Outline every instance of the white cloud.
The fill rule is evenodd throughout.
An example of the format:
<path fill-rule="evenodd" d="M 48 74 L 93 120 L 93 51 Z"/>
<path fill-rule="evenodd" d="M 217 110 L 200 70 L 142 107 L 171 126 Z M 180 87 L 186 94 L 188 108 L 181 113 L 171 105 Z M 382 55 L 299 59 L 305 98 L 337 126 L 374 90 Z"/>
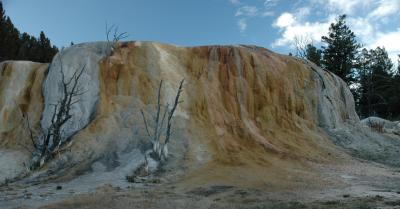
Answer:
<path fill-rule="evenodd" d="M 296 24 L 285 27 L 283 32 L 281 38 L 279 38 L 272 43 L 272 47 L 283 46 L 288 46 L 292 48 L 294 47 L 294 41 L 296 37 L 302 37 L 308 39 L 309 39 L 314 42 L 319 42 L 321 38 L 321 36 L 325 35 L 327 32 L 329 27 L 329 23 L 319 22 L 312 23 L 308 22 L 301 24 L 296 23 Z"/>
<path fill-rule="evenodd" d="M 389 16 L 394 14 L 400 12 L 400 0 L 382 0 L 379 2 L 379 6 L 375 9 L 369 14 L 369 17 L 376 18 L 381 18 Z"/>
<path fill-rule="evenodd" d="M 380 18 L 395 14 L 400 11 L 400 0 L 310 0 L 311 5 L 313 4 L 317 4 L 330 12 L 333 12 L 339 14 L 355 15 L 363 9 L 371 10 L 370 11 L 369 17 Z"/>
<path fill-rule="evenodd" d="M 343 14 L 353 14 L 356 10 L 357 12 L 356 6 L 357 8 L 364 7 L 370 5 L 373 0 L 310 0 L 311 4 L 318 4 L 331 12 L 337 12 Z"/>
<path fill-rule="evenodd" d="M 237 23 L 238 23 L 239 30 L 243 33 L 247 28 L 247 22 L 251 20 L 249 19 L 256 18 L 265 18 L 274 16 L 275 14 L 273 7 L 277 5 L 277 3 L 281 0 L 264 0 L 263 2 L 263 6 L 260 1 L 257 6 L 250 5 L 245 3 L 241 0 L 229 0 L 231 3 L 237 6 L 241 6 L 236 10 L 235 17 L 240 18 Z"/>
<path fill-rule="evenodd" d="M 260 16 L 263 17 L 270 17 L 275 15 L 274 8 L 278 3 L 281 0 L 265 0 L 264 2 L 264 6 L 263 11 Z"/>
<path fill-rule="evenodd" d="M 275 22 L 274 25 L 275 26 L 279 28 L 286 28 L 294 24 L 295 23 L 295 19 L 293 15 L 290 13 L 284 12 L 286 13 L 281 14 Z"/>
<path fill-rule="evenodd" d="M 295 13 L 301 15 L 297 17 L 294 14 L 286 12 L 280 15 L 277 19 L 273 24 L 273 26 L 281 31 L 281 37 L 277 39 L 272 43 L 272 47 L 284 46 L 288 46 L 292 48 L 294 47 L 294 42 L 296 38 L 301 37 L 308 40 L 315 42 L 320 42 L 322 36 L 327 34 L 330 24 L 330 23 L 334 18 L 334 16 L 329 17 L 326 21 L 322 22 L 311 22 L 301 20 L 307 15 L 308 15 L 305 9 L 302 11 Z"/>
<path fill-rule="evenodd" d="M 292 0 L 289 5 L 291 9 L 281 12 L 272 23 L 272 27 L 278 30 L 279 36 L 271 44 L 272 47 L 293 48 L 294 44 L 295 38 L 300 38 L 311 41 L 317 45 L 321 44 L 321 37 L 328 34 L 331 23 L 335 22 L 338 15 L 347 14 L 347 24 L 362 44 L 367 48 L 374 48 L 378 46 L 384 46 L 394 63 L 397 63 L 397 54 L 400 54 L 400 0 Z M 288 1 L 274 0 L 259 0 L 264 5 L 251 6 L 242 0 L 230 0 L 233 4 L 240 5 L 235 15 L 238 19 L 238 26 L 241 33 L 245 32 L 251 20 L 258 18 L 269 18 L 276 15 L 276 11 L 281 11 L 277 7 L 280 3 L 288 5 Z"/>
<path fill-rule="evenodd" d="M 246 6 L 243 6 L 238 9 L 235 15 L 237 17 L 241 17 L 238 21 L 237 23 L 240 31 L 242 33 L 244 33 L 247 28 L 247 19 L 258 15 L 258 10 L 256 7 L 252 6 Z"/>
<path fill-rule="evenodd" d="M 246 19 L 240 19 L 238 22 L 238 24 L 239 28 L 242 33 L 247 29 L 247 24 Z"/>
<path fill-rule="evenodd" d="M 399 55 L 400 53 L 400 28 L 399 28 L 395 31 L 387 33 L 378 33 L 375 40 L 369 45 L 368 44 L 367 48 L 375 49 L 377 47 L 385 47 L 386 51 L 387 51 L 390 58 L 392 59 L 393 63 L 397 64 L 398 53 Z"/>
<path fill-rule="evenodd" d="M 280 0 L 265 0 L 264 2 L 264 6 L 269 8 L 272 7 L 276 6 L 279 1 Z"/>
<path fill-rule="evenodd" d="M 253 6 L 243 6 L 239 8 L 236 13 L 235 16 L 240 16 L 253 17 L 257 15 L 258 14 L 258 10 L 257 7 Z"/>
<path fill-rule="evenodd" d="M 370 45 L 373 47 L 382 46 L 384 46 L 389 51 L 396 51 L 394 50 L 400 51 L 400 28 L 398 28 L 397 31 L 392 32 L 388 33 L 378 33 L 377 37 L 374 43 Z"/>
<path fill-rule="evenodd" d="M 266 11 L 262 13 L 261 16 L 264 17 L 269 17 L 274 15 L 275 13 L 272 11 Z"/>
<path fill-rule="evenodd" d="M 309 16 L 311 12 L 311 8 L 309 7 L 302 7 L 298 9 L 297 10 L 295 15 L 297 20 L 299 21 L 308 16 L 308 14 Z"/>
<path fill-rule="evenodd" d="M 229 0 L 232 4 L 236 5 L 240 5 L 242 3 L 238 0 Z"/>
<path fill-rule="evenodd" d="M 368 18 L 358 17 L 349 17 L 347 20 L 347 22 L 350 28 L 356 35 L 360 39 L 362 43 L 371 43 L 375 38 L 375 29 L 371 22 Z"/>
<path fill-rule="evenodd" d="M 394 63 L 397 63 L 397 54 L 400 54 L 400 19 L 400 0 L 295 0 L 290 2 L 293 9 L 284 11 L 273 21 L 272 27 L 278 30 L 280 35 L 271 45 L 274 47 L 288 47 L 293 48 L 295 38 L 302 38 L 311 40 L 318 45 L 321 41 L 321 37 L 328 34 L 330 24 L 335 21 L 336 17 L 341 14 L 347 14 L 347 23 L 359 40 L 359 42 L 369 48 L 375 48 L 378 46 L 384 46 Z M 237 25 L 242 34 L 246 31 L 251 20 L 258 18 L 268 18 L 275 16 L 276 8 L 281 1 L 279 0 L 260 0 L 262 4 L 255 6 L 246 4 L 244 0 L 230 0 L 231 3 L 239 6 L 235 14 L 238 19 Z M 320 19 L 313 19 L 316 17 Z"/>

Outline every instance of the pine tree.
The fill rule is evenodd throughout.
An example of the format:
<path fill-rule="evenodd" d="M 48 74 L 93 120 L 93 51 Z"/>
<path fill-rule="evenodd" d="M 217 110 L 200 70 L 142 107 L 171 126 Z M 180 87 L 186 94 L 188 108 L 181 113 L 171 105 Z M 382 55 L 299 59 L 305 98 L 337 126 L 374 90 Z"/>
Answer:
<path fill-rule="evenodd" d="M 322 55 L 323 53 L 322 61 L 322 65 L 324 69 L 330 71 L 334 73 L 340 77 L 349 85 L 354 82 L 354 73 L 352 72 L 355 66 L 356 56 L 360 47 L 356 40 L 356 37 L 346 24 L 346 15 L 342 15 L 337 18 L 336 23 L 332 23 L 330 26 L 328 36 L 323 36 L 321 41 L 327 45 L 323 47 Z"/>
<path fill-rule="evenodd" d="M 31 52 L 30 53 L 31 45 L 30 40 L 31 38 L 29 34 L 25 33 L 24 32 L 21 36 L 20 41 L 21 41 L 20 46 L 18 50 L 18 53 L 16 59 L 21 60 L 27 60 Z"/>
<path fill-rule="evenodd" d="M 394 73 L 392 80 L 392 85 L 391 89 L 388 94 L 391 96 L 388 99 L 388 111 L 391 115 L 391 119 L 398 120 L 400 119 L 400 110 L 399 105 L 400 107 L 400 55 L 397 56 L 399 56 L 398 61 L 398 65 L 397 69 Z"/>
<path fill-rule="evenodd" d="M 1 47 L 0 48 L 0 62 L 6 59 L 6 56 L 5 39 L 7 32 L 5 25 L 6 15 L 5 17 L 5 12 L 3 8 L 2 2 L 0 0 L 0 46 L 3 46 Z"/>
<path fill-rule="evenodd" d="M 41 31 L 39 37 L 38 41 L 39 45 L 39 52 L 40 56 L 37 61 L 40 62 L 46 62 L 50 59 L 52 59 L 48 57 L 51 56 L 51 52 L 48 50 L 51 49 L 50 41 L 49 40 L 46 36 L 43 31 Z"/>
<path fill-rule="evenodd" d="M 0 18 L 4 18 L 5 14 L 5 11 L 3 7 L 2 1 L 0 1 Z"/>
<path fill-rule="evenodd" d="M 8 17 L 7 16 L 5 23 L 5 31 L 7 32 L 4 37 L 4 41 L 2 46 L 3 48 L 3 45 L 6 50 L 4 56 L 6 59 L 10 59 L 11 60 L 16 58 L 20 44 L 19 35 L 20 37 L 20 32 L 14 26 L 10 18 Z"/>
<path fill-rule="evenodd" d="M 313 45 L 311 44 L 307 44 L 306 49 L 306 59 L 314 63 L 318 66 L 321 66 L 322 52 L 322 50 L 318 49 Z"/>
<path fill-rule="evenodd" d="M 400 53 L 398 56 L 398 63 L 396 75 L 399 75 L 400 77 Z"/>
<path fill-rule="evenodd" d="M 22 60 L 29 60 L 39 62 L 50 62 L 54 56 L 58 51 L 57 47 L 51 45 L 50 41 L 42 31 L 38 39 L 26 33 L 20 34 L 19 30 L 14 26 L 10 18 L 11 17 L 6 16 L 3 7 L 1 0 L 0 2 L 0 62 L 6 60 L 13 60 L 17 59 Z"/>
<path fill-rule="evenodd" d="M 358 104 L 359 113 L 363 116 L 370 116 L 389 117 L 393 114 L 389 111 L 390 101 L 393 96 L 391 92 L 393 92 L 393 78 L 392 71 L 393 64 L 388 56 L 385 48 L 377 47 L 378 48 L 369 50 L 363 49 L 358 62 L 359 64 L 359 69 L 358 73 L 360 78 L 359 83 L 360 86 L 358 90 L 360 98 Z"/>

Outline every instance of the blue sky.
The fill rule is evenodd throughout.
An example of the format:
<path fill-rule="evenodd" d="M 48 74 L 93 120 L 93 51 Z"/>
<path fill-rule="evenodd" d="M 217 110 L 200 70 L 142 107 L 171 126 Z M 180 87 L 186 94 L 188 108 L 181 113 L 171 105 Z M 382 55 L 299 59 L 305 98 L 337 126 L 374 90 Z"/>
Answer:
<path fill-rule="evenodd" d="M 150 40 L 187 46 L 217 44 L 250 44 L 259 45 L 283 53 L 294 52 L 293 43 L 296 38 L 311 41 L 316 45 L 320 45 L 320 37 L 326 34 L 330 23 L 340 14 L 348 14 L 348 23 L 363 45 L 368 48 L 373 48 L 384 45 L 395 62 L 400 51 L 400 0 L 3 0 L 6 12 L 20 30 L 37 36 L 42 29 L 58 47 L 67 46 L 72 41 L 76 43 L 101 40 L 105 40 L 105 23 L 118 25 L 121 32 L 127 32 L 130 40 Z"/>

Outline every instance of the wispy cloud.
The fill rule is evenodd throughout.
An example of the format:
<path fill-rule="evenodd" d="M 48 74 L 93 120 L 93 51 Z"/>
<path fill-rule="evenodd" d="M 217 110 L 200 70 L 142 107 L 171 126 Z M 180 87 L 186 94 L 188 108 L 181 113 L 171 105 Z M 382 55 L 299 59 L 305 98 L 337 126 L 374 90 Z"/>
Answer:
<path fill-rule="evenodd" d="M 264 7 L 271 9 L 271 8 L 276 6 L 280 0 L 265 0 L 264 3 Z"/>
<path fill-rule="evenodd" d="M 374 18 L 380 18 L 389 16 L 397 13 L 400 12 L 400 1 L 398 0 L 381 0 L 379 3 L 378 7 L 369 14 L 369 17 Z"/>
<path fill-rule="evenodd" d="M 330 12 L 337 13 L 346 14 L 350 15 L 357 11 L 360 7 L 364 7 L 372 4 L 374 0 L 308 0 L 310 1 L 310 5 L 313 5 L 319 7 L 320 9 L 324 9 L 329 11 Z"/>
<path fill-rule="evenodd" d="M 237 20 L 237 24 L 241 33 L 244 33 L 246 30 L 248 25 L 248 21 L 253 18 L 259 17 L 260 18 L 270 17 L 274 15 L 275 15 L 273 8 L 279 1 L 280 0 L 266 0 L 262 2 L 264 4 L 254 5 L 247 4 L 239 0 L 229 0 L 233 5 L 238 6 L 237 11 L 236 9 L 235 17 L 240 18 Z"/>
<path fill-rule="evenodd" d="M 238 0 L 229 0 L 232 4 L 236 5 L 240 5 L 242 3 Z"/>
<path fill-rule="evenodd" d="M 249 17 L 253 17 L 258 15 L 258 11 L 257 7 L 253 6 L 243 6 L 239 8 L 236 13 L 235 16 L 242 16 Z"/>
<path fill-rule="evenodd" d="M 238 25 L 241 32 L 244 32 L 247 28 L 247 24 L 246 19 L 241 19 L 238 21 Z"/>

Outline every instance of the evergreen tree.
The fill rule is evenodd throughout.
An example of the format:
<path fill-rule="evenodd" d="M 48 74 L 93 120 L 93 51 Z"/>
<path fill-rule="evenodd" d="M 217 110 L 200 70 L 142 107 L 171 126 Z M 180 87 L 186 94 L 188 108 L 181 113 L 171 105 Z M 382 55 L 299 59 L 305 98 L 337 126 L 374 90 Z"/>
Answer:
<path fill-rule="evenodd" d="M 20 46 L 18 50 L 18 53 L 16 59 L 20 60 L 24 60 L 28 59 L 29 56 L 31 52 L 30 50 L 31 48 L 31 38 L 29 34 L 25 33 L 24 32 L 21 36 L 20 41 L 21 41 Z"/>
<path fill-rule="evenodd" d="M 4 34 L 4 40 L 3 38 L 2 49 L 4 46 L 5 51 L 3 56 L 7 59 L 15 59 L 18 53 L 18 50 L 20 43 L 19 37 L 20 35 L 19 31 L 14 26 L 10 18 L 8 17 L 7 17 L 4 24 L 4 27 L 6 34 Z"/>
<path fill-rule="evenodd" d="M 399 75 L 400 77 L 400 53 L 398 56 L 398 64 L 397 68 L 398 66 L 397 70 L 396 75 Z"/>
<path fill-rule="evenodd" d="M 389 117 L 393 116 L 389 110 L 390 101 L 393 96 L 391 92 L 393 91 L 393 79 L 391 69 L 392 71 L 393 64 L 384 48 L 376 47 L 378 48 L 369 50 L 363 49 L 359 59 L 359 69 L 358 73 L 360 78 L 359 81 L 359 96 L 358 107 L 360 115 L 365 117 L 370 116 Z"/>
<path fill-rule="evenodd" d="M 41 32 L 38 40 L 39 46 L 39 54 L 41 55 L 38 59 L 37 61 L 42 62 L 50 62 L 54 54 L 50 41 L 46 36 L 42 30 Z"/>
<path fill-rule="evenodd" d="M 337 18 L 336 23 L 332 23 L 330 26 L 328 36 L 323 36 L 321 41 L 327 45 L 323 47 L 322 55 L 323 53 L 322 61 L 321 63 L 324 69 L 330 71 L 334 73 L 340 77 L 349 85 L 354 82 L 354 73 L 352 72 L 355 66 L 356 56 L 360 47 L 356 40 L 356 37 L 346 24 L 346 15 L 342 15 Z"/>
<path fill-rule="evenodd" d="M 5 36 L 6 38 L 7 31 L 5 25 L 6 18 L 4 9 L 3 8 L 2 2 L 0 0 L 0 46 L 3 46 L 1 47 L 0 48 L 0 62 L 6 59 Z"/>
<path fill-rule="evenodd" d="M 0 17 L 2 20 L 5 16 L 5 11 L 3 7 L 2 1 L 0 1 Z"/>
<path fill-rule="evenodd" d="M 14 26 L 10 18 L 6 16 L 3 7 L 1 0 L 0 2 L 0 62 L 6 60 L 13 60 L 17 59 L 22 60 L 29 60 L 39 62 L 50 62 L 53 57 L 58 51 L 57 47 L 51 45 L 50 41 L 42 31 L 38 39 L 26 33 L 20 34 L 19 30 Z"/>
<path fill-rule="evenodd" d="M 313 45 L 311 44 L 307 44 L 306 49 L 306 59 L 316 64 L 316 65 L 321 67 L 322 51 L 323 50 L 318 49 Z"/>
<path fill-rule="evenodd" d="M 388 111 L 391 115 L 391 119 L 399 120 L 400 118 L 400 55 L 397 56 L 399 56 L 398 63 L 398 67 L 393 76 L 392 81 L 392 86 L 388 94 L 391 96 L 388 99 Z"/>

